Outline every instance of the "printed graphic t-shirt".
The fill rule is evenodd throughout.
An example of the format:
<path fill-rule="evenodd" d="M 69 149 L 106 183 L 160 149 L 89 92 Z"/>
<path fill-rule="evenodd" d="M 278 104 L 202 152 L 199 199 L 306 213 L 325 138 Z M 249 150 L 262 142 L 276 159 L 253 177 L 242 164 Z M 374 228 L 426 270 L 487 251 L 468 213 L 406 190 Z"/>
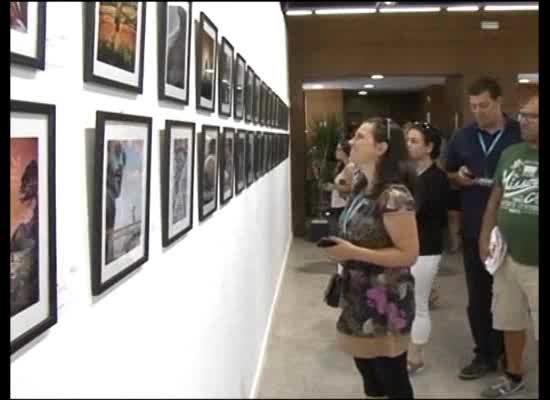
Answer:
<path fill-rule="evenodd" d="M 539 262 L 538 257 L 538 244 L 539 186 L 539 150 L 531 147 L 525 142 L 511 146 L 503 152 L 498 164 L 495 176 L 495 182 L 503 188 L 503 195 L 497 215 L 497 224 L 502 233 L 507 244 L 509 253 L 514 260 L 522 264 L 538 267 Z"/>

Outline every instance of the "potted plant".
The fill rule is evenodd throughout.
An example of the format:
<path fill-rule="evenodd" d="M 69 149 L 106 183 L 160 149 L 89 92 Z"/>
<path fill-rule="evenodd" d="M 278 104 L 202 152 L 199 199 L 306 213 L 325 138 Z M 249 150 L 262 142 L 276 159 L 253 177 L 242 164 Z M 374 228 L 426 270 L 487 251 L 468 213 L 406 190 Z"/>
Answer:
<path fill-rule="evenodd" d="M 333 173 L 335 165 L 334 153 L 342 131 L 342 127 L 341 123 L 335 114 L 330 114 L 326 118 L 313 120 L 309 123 L 308 130 L 308 173 L 306 181 L 306 214 L 310 239 L 316 241 L 318 235 L 312 232 L 312 223 L 329 226 L 325 214 L 330 207 L 330 193 L 322 189 L 324 184 L 333 180 Z"/>

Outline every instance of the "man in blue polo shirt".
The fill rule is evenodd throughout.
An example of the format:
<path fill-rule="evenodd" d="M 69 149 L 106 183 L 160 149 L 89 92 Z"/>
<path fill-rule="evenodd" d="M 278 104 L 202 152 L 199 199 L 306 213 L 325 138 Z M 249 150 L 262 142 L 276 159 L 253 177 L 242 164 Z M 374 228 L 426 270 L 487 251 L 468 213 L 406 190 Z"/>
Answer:
<path fill-rule="evenodd" d="M 485 268 L 479 254 L 479 237 L 483 215 L 491 192 L 492 181 L 500 155 L 507 147 L 522 141 L 518 122 L 507 117 L 501 110 L 502 98 L 502 89 L 494 78 L 482 77 L 472 83 L 468 90 L 470 109 L 476 121 L 456 132 L 448 146 L 447 163 L 447 170 L 450 181 L 454 182 L 460 189 L 462 212 L 464 263 L 468 297 L 467 315 L 475 345 L 475 359 L 461 371 L 459 377 L 466 380 L 479 378 L 498 368 L 498 361 L 504 353 L 502 332 L 493 329 L 491 308 L 492 296 L 492 277 Z"/>

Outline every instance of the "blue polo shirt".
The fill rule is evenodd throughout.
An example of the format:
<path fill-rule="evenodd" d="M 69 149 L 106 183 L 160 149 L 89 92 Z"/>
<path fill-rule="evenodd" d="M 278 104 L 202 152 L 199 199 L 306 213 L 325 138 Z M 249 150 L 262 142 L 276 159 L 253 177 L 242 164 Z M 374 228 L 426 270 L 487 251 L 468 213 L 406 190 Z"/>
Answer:
<path fill-rule="evenodd" d="M 501 136 L 497 139 L 498 133 L 490 134 L 481 130 L 476 122 L 460 129 L 454 134 L 448 146 L 446 168 L 448 172 L 457 172 L 462 165 L 466 165 L 471 172 L 477 177 L 493 178 L 498 161 L 503 150 L 509 146 L 521 142 L 520 126 L 518 122 L 505 116 L 505 126 Z M 462 212 L 463 234 L 465 238 L 478 238 L 486 205 L 492 188 L 476 185 L 460 188 Z M 492 150 L 486 156 L 479 139 L 484 142 L 486 151 Z"/>

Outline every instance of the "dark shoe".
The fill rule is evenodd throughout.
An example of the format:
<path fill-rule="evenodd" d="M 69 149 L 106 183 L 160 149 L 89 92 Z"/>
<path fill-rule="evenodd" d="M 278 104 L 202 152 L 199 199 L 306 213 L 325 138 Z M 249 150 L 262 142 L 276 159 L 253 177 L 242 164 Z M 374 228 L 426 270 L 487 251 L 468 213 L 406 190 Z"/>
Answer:
<path fill-rule="evenodd" d="M 499 381 L 487 388 L 481 392 L 481 396 L 487 398 L 502 398 L 517 392 L 524 388 L 524 381 L 515 382 L 506 376 L 503 376 Z"/>
<path fill-rule="evenodd" d="M 469 365 L 463 368 L 459 375 L 459 378 L 465 380 L 471 380 L 480 378 L 487 374 L 487 373 L 496 371 L 496 367 L 487 363 L 483 361 L 476 357 Z"/>

